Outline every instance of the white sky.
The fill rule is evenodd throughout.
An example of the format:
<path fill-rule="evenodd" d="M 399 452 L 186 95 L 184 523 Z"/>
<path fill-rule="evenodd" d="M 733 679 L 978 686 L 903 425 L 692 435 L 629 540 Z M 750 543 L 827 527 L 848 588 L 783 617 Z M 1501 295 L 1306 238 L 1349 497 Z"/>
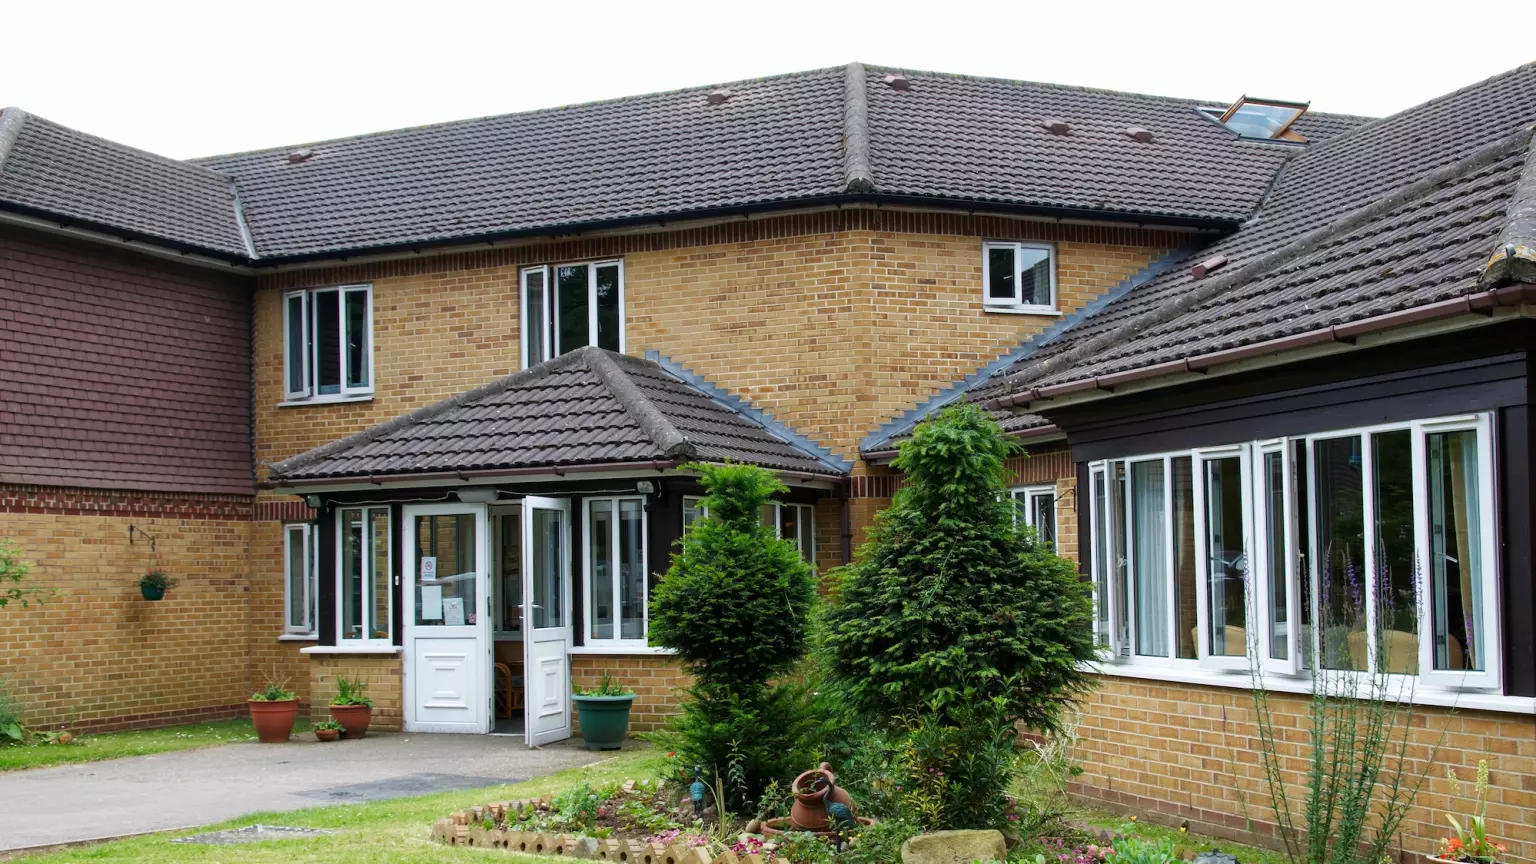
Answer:
<path fill-rule="evenodd" d="M 291 144 L 432 122 L 546 107 L 861 61 L 874 64 L 1110 88 L 1227 102 L 1241 94 L 1311 101 L 1314 109 L 1381 116 L 1536 59 L 1509 19 L 1513 0 L 1361 3 L 1352 0 L 1196 3 L 1060 0 L 979 4 L 945 0 L 910 3 L 898 0 L 667 3 L 656 0 L 502 3 L 441 0 L 353 3 L 277 0 L 176 3 L 139 0 L 96 5 L 53 1 L 4 3 L 0 104 L 19 106 L 71 127 L 179 158 Z"/>

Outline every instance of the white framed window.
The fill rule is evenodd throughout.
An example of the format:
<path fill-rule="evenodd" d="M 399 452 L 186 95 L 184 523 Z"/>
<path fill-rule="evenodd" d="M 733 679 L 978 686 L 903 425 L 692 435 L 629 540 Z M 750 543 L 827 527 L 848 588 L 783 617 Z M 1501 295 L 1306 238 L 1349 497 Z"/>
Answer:
<path fill-rule="evenodd" d="M 1056 543 L 1056 489 L 1053 483 L 1010 488 L 1009 494 L 1016 506 L 1015 520 L 1035 529 L 1041 540 L 1052 544 Z"/>
<path fill-rule="evenodd" d="M 548 265 L 524 268 L 521 272 L 521 346 L 523 368 L 531 366 L 584 346 L 593 345 L 621 353 L 625 350 L 624 327 L 623 260 L 608 260 L 595 262 Z"/>
<path fill-rule="evenodd" d="M 1058 310 L 1055 264 L 1055 250 L 1053 244 L 988 241 L 982 247 L 983 293 L 983 307 L 990 311 L 1042 314 L 1055 314 Z"/>
<path fill-rule="evenodd" d="M 393 645 L 393 609 L 394 605 L 391 521 L 389 507 L 348 507 L 337 510 L 337 635 L 340 645 Z"/>
<path fill-rule="evenodd" d="M 1500 679 L 1491 420 L 1484 414 L 1348 429 L 1224 447 L 1092 463 L 1089 467 L 1090 569 L 1096 595 L 1096 631 L 1114 663 L 1247 671 L 1251 648 L 1267 674 L 1296 674 L 1317 664 L 1341 672 L 1417 675 L 1421 684 L 1444 690 L 1497 689 Z"/>
<path fill-rule="evenodd" d="M 773 502 L 763 505 L 763 525 L 774 528 L 776 536 L 780 539 L 790 539 L 795 541 L 803 560 L 814 566 L 816 561 L 815 552 L 815 534 L 814 509 L 811 505 Z"/>
<path fill-rule="evenodd" d="M 284 394 L 287 401 L 327 401 L 361 397 L 373 393 L 372 285 L 362 284 L 288 291 L 284 295 Z"/>
<path fill-rule="evenodd" d="M 683 512 L 683 533 L 687 533 L 695 523 L 708 517 L 707 509 L 703 504 L 703 498 L 699 496 L 684 496 L 682 500 Z"/>
<path fill-rule="evenodd" d="M 316 634 L 317 588 L 317 565 L 316 532 L 309 523 L 293 523 L 284 525 L 284 635 L 308 638 Z"/>
<path fill-rule="evenodd" d="M 645 645 L 647 637 L 648 582 L 647 577 L 646 500 L 644 496 L 589 497 L 583 504 L 587 553 L 584 557 L 587 632 L 585 643 L 588 647 L 631 645 Z"/>

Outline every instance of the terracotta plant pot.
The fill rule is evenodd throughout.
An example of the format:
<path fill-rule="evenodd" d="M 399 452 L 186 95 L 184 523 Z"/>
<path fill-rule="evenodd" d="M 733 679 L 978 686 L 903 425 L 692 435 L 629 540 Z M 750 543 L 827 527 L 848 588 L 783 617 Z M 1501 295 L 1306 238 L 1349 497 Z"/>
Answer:
<path fill-rule="evenodd" d="M 843 803 L 856 813 L 856 806 L 847 792 L 835 783 L 835 777 L 826 762 L 817 769 L 805 772 L 795 778 L 792 786 L 795 798 L 789 819 L 795 829 L 814 832 L 824 832 L 829 830 L 830 822 L 826 809 L 828 786 L 807 792 L 800 791 L 810 789 L 819 775 L 831 783 L 832 801 Z"/>
<path fill-rule="evenodd" d="M 331 718 L 345 727 L 340 737 L 347 739 L 358 739 L 364 736 L 371 722 L 371 716 L 372 708 L 365 705 L 332 705 L 329 710 Z"/>
<path fill-rule="evenodd" d="M 319 741 L 326 742 L 334 741 L 338 739 L 340 735 L 340 730 L 330 729 L 314 729 L 316 737 Z"/>
<path fill-rule="evenodd" d="M 260 743 L 286 743 L 289 739 L 298 714 L 299 705 L 297 699 L 282 701 L 263 701 L 252 700 L 247 703 Z"/>

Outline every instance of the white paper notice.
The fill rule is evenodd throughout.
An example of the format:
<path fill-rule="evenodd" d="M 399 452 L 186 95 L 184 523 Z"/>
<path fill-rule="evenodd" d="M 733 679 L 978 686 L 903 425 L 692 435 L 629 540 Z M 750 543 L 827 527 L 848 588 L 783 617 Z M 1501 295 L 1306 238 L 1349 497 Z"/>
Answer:
<path fill-rule="evenodd" d="M 464 598 L 444 598 L 441 602 L 444 626 L 465 626 Z"/>
<path fill-rule="evenodd" d="M 437 577 L 437 558 L 434 556 L 423 556 L 420 562 L 420 578 L 424 581 L 434 581 Z"/>
<path fill-rule="evenodd" d="M 421 612 L 420 616 L 423 621 L 432 620 L 441 620 L 443 616 L 444 606 L 442 595 L 442 587 L 438 585 L 420 585 L 420 604 Z"/>

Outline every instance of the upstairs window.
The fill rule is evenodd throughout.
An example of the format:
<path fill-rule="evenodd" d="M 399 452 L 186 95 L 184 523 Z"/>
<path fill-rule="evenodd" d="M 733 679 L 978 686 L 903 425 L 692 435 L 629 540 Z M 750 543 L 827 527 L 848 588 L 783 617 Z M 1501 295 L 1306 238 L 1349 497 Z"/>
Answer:
<path fill-rule="evenodd" d="M 290 401 L 360 396 L 372 393 L 372 318 L 371 285 L 351 285 L 287 292 L 284 297 L 285 398 Z"/>
<path fill-rule="evenodd" d="M 521 272 L 522 294 L 521 330 L 524 367 L 535 365 L 584 346 L 593 345 L 616 352 L 624 351 L 622 261 L 604 261 L 589 263 L 550 265 L 526 268 Z"/>
<path fill-rule="evenodd" d="M 990 311 L 1029 313 L 1056 313 L 1057 305 L 1053 247 L 1047 244 L 990 241 L 983 244 L 983 261 L 984 307 Z"/>
<path fill-rule="evenodd" d="M 1054 544 L 1056 540 L 1056 491 L 1054 485 L 1044 484 L 1010 489 L 1010 496 L 1017 506 L 1016 520 L 1035 529 L 1041 541 Z"/>

